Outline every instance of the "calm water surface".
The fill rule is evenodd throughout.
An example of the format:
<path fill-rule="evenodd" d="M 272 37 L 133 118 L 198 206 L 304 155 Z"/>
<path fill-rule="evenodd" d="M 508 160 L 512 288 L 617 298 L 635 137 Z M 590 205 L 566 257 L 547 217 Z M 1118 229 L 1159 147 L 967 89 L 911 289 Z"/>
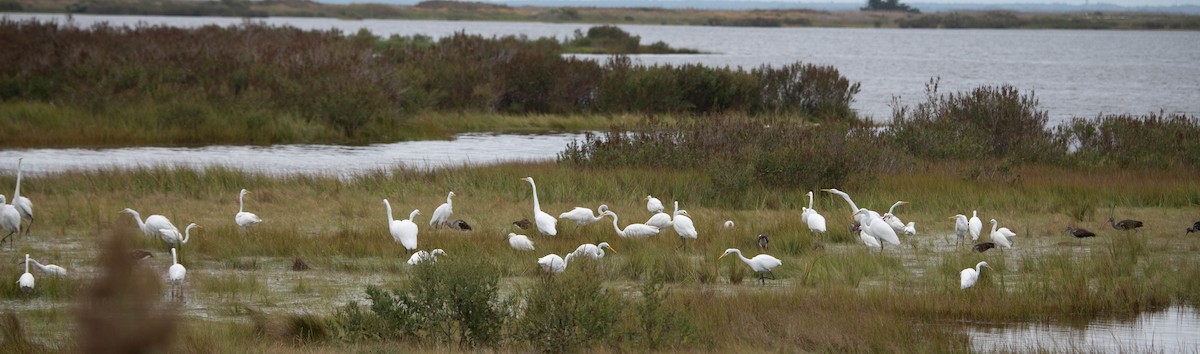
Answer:
<path fill-rule="evenodd" d="M 1103 352 L 1108 353 L 1131 352 L 1200 353 L 1200 314 L 1194 309 L 1182 307 L 1171 307 L 1164 311 L 1143 313 L 1135 319 L 1128 321 L 1112 320 L 1096 321 L 1081 327 L 1068 327 L 1053 325 L 1038 325 L 1012 324 L 996 328 L 979 327 L 970 331 L 973 349 L 977 351 L 1032 352 Z"/>
<path fill-rule="evenodd" d="M 1102 113 L 1142 114 L 1161 111 L 1200 115 L 1200 44 L 1200 31 L 990 30 L 928 30 L 821 28 L 746 28 L 626 25 L 620 26 L 647 41 L 663 41 L 677 47 L 692 48 L 715 54 L 691 55 L 639 55 L 634 58 L 644 63 L 698 63 L 714 66 L 750 67 L 788 64 L 798 61 L 835 66 L 851 80 L 863 84 L 854 107 L 865 115 L 880 119 L 889 119 L 894 95 L 907 105 L 923 98 L 925 85 L 932 77 L 940 77 L 942 92 L 969 90 L 984 85 L 1009 84 L 1025 92 L 1033 91 L 1054 122 L 1076 116 L 1090 118 Z M 401 35 L 424 34 L 439 38 L 458 32 L 487 35 L 525 35 L 531 37 L 571 37 L 576 29 L 586 30 L 591 25 L 501 22 L 389 20 L 346 20 L 319 18 L 267 18 L 261 22 L 307 29 L 339 29 L 350 34 L 364 28 L 378 35 Z M 76 16 L 73 23 L 86 27 L 99 21 L 131 26 L 138 23 L 191 27 L 213 24 L 230 25 L 244 22 L 241 18 L 126 16 Z M 66 21 L 63 15 L 7 14 L 14 19 L 34 17 Z"/>

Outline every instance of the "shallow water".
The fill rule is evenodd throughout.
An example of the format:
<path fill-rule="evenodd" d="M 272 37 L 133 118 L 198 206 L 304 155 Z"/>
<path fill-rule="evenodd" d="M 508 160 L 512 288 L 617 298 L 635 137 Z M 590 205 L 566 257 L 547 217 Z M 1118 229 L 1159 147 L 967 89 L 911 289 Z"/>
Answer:
<path fill-rule="evenodd" d="M 1049 351 L 1059 352 L 1074 351 L 1115 353 L 1120 352 L 1146 352 L 1187 353 L 1200 352 L 1200 313 L 1196 309 L 1184 307 L 1170 307 L 1164 311 L 1143 313 L 1132 320 L 1098 320 L 1079 327 L 1045 324 L 1005 324 L 1001 326 L 973 326 L 968 332 L 972 339 L 972 348 L 977 351 L 997 351 L 1020 352 Z"/>

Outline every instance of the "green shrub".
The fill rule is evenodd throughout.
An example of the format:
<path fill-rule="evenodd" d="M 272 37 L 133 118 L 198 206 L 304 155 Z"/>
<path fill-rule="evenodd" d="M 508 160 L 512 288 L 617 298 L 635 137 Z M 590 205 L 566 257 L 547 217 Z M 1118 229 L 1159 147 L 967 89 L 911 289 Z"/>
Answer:
<path fill-rule="evenodd" d="M 521 295 L 525 300 L 523 312 L 517 323 L 515 336 L 521 338 L 540 351 L 551 353 L 575 352 L 606 340 L 616 331 L 622 308 L 619 297 L 603 287 L 600 281 L 600 271 L 593 262 L 576 262 L 565 273 L 544 278 Z"/>
<path fill-rule="evenodd" d="M 1078 164 L 1087 167 L 1146 167 L 1165 168 L 1180 167 L 1193 168 L 1200 167 L 1200 120 L 1181 114 L 1167 114 L 1161 113 L 1142 116 L 1120 115 L 1105 115 L 1091 119 L 1075 118 L 1054 128 L 1056 138 L 1075 149 L 1069 156 Z"/>

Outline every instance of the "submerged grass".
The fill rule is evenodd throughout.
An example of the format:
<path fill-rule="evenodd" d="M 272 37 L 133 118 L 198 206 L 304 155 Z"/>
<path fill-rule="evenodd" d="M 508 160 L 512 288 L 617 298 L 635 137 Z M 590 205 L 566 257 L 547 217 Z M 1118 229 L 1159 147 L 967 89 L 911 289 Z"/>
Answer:
<path fill-rule="evenodd" d="M 194 222 L 204 225 L 181 250 L 181 261 L 189 268 L 186 302 L 182 315 L 208 317 L 204 322 L 185 321 L 172 348 L 188 351 L 215 351 L 244 347 L 272 350 L 345 351 L 378 348 L 435 351 L 490 347 L 521 351 L 554 350 L 636 351 L 640 350 L 969 351 L 970 340 L 959 329 L 972 323 L 1075 322 L 1126 316 L 1174 305 L 1200 306 L 1199 240 L 1181 236 L 1200 211 L 1200 185 L 1189 170 L 1074 171 L 1052 166 L 1014 166 L 1010 173 L 1021 176 L 1003 185 L 962 175 L 975 165 L 950 161 L 836 186 L 851 193 L 859 205 L 880 209 L 899 199 L 914 202 L 896 210 L 905 221 L 916 221 L 919 234 L 883 251 L 867 250 L 848 232 L 850 208 L 840 199 L 818 191 L 815 207 L 829 220 L 829 233 L 814 237 L 798 220 L 805 190 L 752 184 L 739 196 L 719 192 L 696 170 L 577 167 L 546 163 L 425 170 L 391 170 L 341 179 L 323 176 L 271 176 L 226 169 L 145 168 L 25 176 L 21 190 L 38 204 L 39 226 L 29 238 L 17 240 L 15 253 L 42 254 L 73 271 L 70 284 L 93 279 L 95 230 L 106 230 L 156 254 L 147 265 L 162 273 L 171 260 L 162 241 L 144 238 L 121 208 L 168 216 L 178 225 Z M 365 288 L 402 289 L 423 273 L 433 283 L 452 285 L 455 275 L 425 270 L 467 272 L 484 267 L 495 270 L 497 301 L 501 334 L 459 335 L 466 322 L 436 322 L 418 336 L 396 338 L 371 332 L 386 323 L 368 318 L 369 309 L 344 305 L 365 302 Z M 561 221 L 557 238 L 514 229 L 510 222 L 530 216 L 532 200 L 525 175 L 536 178 L 542 209 L 552 214 L 575 207 L 607 204 L 621 217 L 620 225 L 645 221 L 644 195 L 679 201 L 695 221 L 701 238 L 682 248 L 672 230 L 646 240 L 624 240 L 613 235 L 611 218 L 585 227 Z M 565 314 L 527 312 L 535 292 L 556 292 L 547 285 L 577 287 L 584 282 L 600 285 L 597 291 L 629 303 L 614 310 L 618 320 L 600 327 L 518 329 L 511 319 Z M 426 216 L 418 217 L 420 249 L 445 248 L 447 262 L 414 269 L 403 264 L 409 255 L 387 235 L 383 197 L 391 201 L 399 219 L 416 207 L 428 216 L 449 191 L 456 192 L 454 216 L 477 226 L 472 232 L 428 228 Z M 1017 248 L 980 254 L 954 248 L 953 225 L 945 217 L 974 210 L 1018 232 Z M 564 255 L 582 243 L 610 242 L 616 250 L 600 261 L 575 261 L 561 278 L 541 279 L 534 259 L 549 253 Z M 725 248 L 736 247 L 754 255 L 759 233 L 771 234 L 770 253 L 785 262 L 764 287 L 738 259 L 716 259 Z M 26 300 L 7 297 L 22 320 L 44 305 L 78 300 L 78 295 L 45 289 Z M 231 224 L 240 188 L 253 190 L 245 205 L 267 221 L 244 234 Z M 973 289 L 959 290 L 957 272 L 984 259 L 991 264 Z M 1149 226 L 1127 236 L 1105 226 L 1109 209 L 1120 218 L 1140 219 Z M 510 231 L 532 236 L 538 251 L 525 253 L 510 250 L 503 238 Z M 250 329 L 247 306 L 262 312 L 262 335 L 229 334 Z M 1102 237 L 1078 241 L 1063 232 L 1067 225 L 1090 228 Z M 601 340 L 554 341 L 549 333 L 599 333 Z M 313 268 L 302 273 L 289 270 L 297 255 Z M 19 275 L 15 261 L 0 262 L 0 273 Z M 47 339 L 48 331 L 25 328 L 26 337 Z M 547 309 L 594 305 L 546 302 Z M 1097 208 L 1091 213 L 1073 213 L 1063 205 Z M 0 185 L 12 185 L 15 175 L 0 175 Z M 723 220 L 734 220 L 738 227 L 726 231 Z"/>

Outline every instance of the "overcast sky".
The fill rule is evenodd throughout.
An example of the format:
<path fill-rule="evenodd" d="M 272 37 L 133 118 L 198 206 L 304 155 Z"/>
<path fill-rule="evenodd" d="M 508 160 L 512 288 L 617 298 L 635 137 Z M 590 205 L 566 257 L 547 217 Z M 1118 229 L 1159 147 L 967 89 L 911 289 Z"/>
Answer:
<path fill-rule="evenodd" d="M 976 4 L 1017 3 L 1056 3 L 1078 5 L 1084 4 L 1086 0 L 975 0 L 901 0 L 902 3 L 953 3 Z M 1183 5 L 1200 5 L 1200 0 L 1090 0 L 1089 4 L 1103 3 L 1127 6 L 1160 6 Z M 866 2 L 859 0 L 803 0 L 797 2 L 808 2 L 812 3 L 825 2 L 848 3 L 861 3 Z"/>

